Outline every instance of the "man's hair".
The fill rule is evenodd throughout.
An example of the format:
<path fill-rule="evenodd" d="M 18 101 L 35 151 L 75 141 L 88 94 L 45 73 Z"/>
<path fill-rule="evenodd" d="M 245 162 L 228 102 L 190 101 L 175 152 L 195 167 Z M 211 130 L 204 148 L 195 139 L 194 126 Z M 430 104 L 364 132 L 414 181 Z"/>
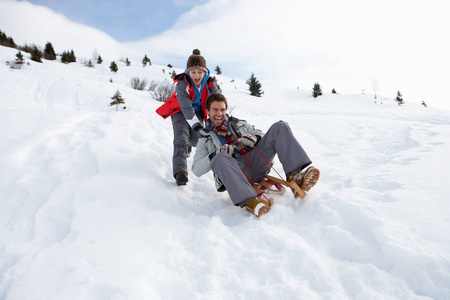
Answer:
<path fill-rule="evenodd" d="M 210 105 L 211 107 L 212 102 L 216 101 L 220 102 L 224 102 L 225 104 L 226 110 L 228 107 L 227 99 L 222 94 L 218 93 L 213 93 L 207 98 L 206 103 L 206 109 L 209 110 L 210 110 Z"/>

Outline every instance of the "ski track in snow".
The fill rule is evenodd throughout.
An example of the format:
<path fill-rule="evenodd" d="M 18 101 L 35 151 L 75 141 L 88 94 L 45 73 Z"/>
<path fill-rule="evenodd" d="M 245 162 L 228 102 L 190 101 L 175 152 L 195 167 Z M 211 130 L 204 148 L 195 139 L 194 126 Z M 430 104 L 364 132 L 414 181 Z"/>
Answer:
<path fill-rule="evenodd" d="M 411 106 L 397 107 L 395 103 L 375 103 L 369 95 L 325 95 L 314 101 L 309 92 L 268 88 L 262 99 L 248 96 L 245 83 L 219 76 L 219 82 L 230 103 L 232 114 L 245 119 L 265 131 L 279 119 L 287 121 L 321 173 L 321 180 L 304 201 L 295 200 L 289 192 L 274 196 L 275 204 L 268 215 L 257 219 L 244 210 L 233 206 L 226 193 L 216 193 L 211 172 L 199 179 L 190 174 L 187 187 L 177 187 L 171 173 L 172 143 L 171 122 L 156 115 L 153 111 L 161 104 L 152 99 L 147 91 L 135 91 L 129 87 L 129 79 L 135 76 L 158 80 L 168 78 L 157 65 L 147 68 L 120 65 L 118 74 L 110 74 L 106 64 L 90 69 L 78 64 L 66 65 L 47 61 L 12 71 L 2 63 L 0 67 L 0 123 L 4 130 L 0 138 L 0 299 L 450 299 L 449 189 L 450 112 Z M 128 108 L 117 112 L 108 105 L 111 97 L 119 88 Z M 2 61 L 14 58 L 15 50 L 0 47 Z M 281 164 L 275 159 L 275 167 L 283 177 Z"/>

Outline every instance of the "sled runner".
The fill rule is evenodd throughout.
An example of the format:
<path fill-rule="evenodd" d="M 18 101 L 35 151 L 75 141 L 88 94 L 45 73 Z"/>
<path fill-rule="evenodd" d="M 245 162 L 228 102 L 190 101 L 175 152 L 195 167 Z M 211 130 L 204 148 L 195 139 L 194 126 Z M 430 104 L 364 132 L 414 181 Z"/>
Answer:
<path fill-rule="evenodd" d="M 263 193 L 269 192 L 267 193 L 284 193 L 285 189 L 285 186 L 292 190 L 294 194 L 294 197 L 304 199 L 306 196 L 305 192 L 302 190 L 294 180 L 289 181 L 291 182 L 286 182 L 278 178 L 266 174 L 265 178 L 257 183 L 255 183 L 259 186 L 254 188 L 258 191 L 258 187 Z"/>

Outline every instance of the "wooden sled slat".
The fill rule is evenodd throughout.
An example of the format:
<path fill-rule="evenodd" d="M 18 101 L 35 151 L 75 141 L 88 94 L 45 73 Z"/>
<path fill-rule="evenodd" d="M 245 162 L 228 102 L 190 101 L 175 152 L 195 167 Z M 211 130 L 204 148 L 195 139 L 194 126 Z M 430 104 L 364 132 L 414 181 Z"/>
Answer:
<path fill-rule="evenodd" d="M 301 189 L 295 181 L 290 181 L 287 185 L 286 182 L 278 178 L 268 175 L 266 175 L 265 178 L 270 181 L 286 186 L 295 190 L 294 194 L 295 198 L 301 197 L 299 198 L 304 199 L 306 196 L 305 192 Z M 257 183 L 260 185 L 268 189 L 273 185 L 263 180 Z"/>

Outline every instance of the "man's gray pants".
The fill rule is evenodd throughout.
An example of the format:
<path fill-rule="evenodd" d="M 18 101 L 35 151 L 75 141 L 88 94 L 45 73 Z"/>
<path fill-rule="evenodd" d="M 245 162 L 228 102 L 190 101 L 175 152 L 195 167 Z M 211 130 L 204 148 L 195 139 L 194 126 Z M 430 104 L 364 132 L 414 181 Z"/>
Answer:
<path fill-rule="evenodd" d="M 216 154 L 211 161 L 211 169 L 220 179 L 228 191 L 230 197 L 234 205 L 238 205 L 242 207 L 258 194 L 250 182 L 249 177 L 253 182 L 257 182 L 264 178 L 270 171 L 271 167 L 268 162 L 272 162 L 277 153 L 287 178 L 288 177 L 302 170 L 312 162 L 302 147 L 293 135 L 288 123 L 281 121 L 273 124 L 264 136 L 255 147 L 258 148 L 248 152 L 246 156 L 236 159 L 229 155 L 221 152 Z"/>
<path fill-rule="evenodd" d="M 182 112 L 179 112 L 171 116 L 172 123 L 174 136 L 173 143 L 174 148 L 173 151 L 173 173 L 174 177 L 179 172 L 183 172 L 188 173 L 187 163 L 188 151 L 188 147 L 191 146 L 195 147 L 198 141 L 198 137 L 197 133 L 193 130 L 187 122 Z"/>

